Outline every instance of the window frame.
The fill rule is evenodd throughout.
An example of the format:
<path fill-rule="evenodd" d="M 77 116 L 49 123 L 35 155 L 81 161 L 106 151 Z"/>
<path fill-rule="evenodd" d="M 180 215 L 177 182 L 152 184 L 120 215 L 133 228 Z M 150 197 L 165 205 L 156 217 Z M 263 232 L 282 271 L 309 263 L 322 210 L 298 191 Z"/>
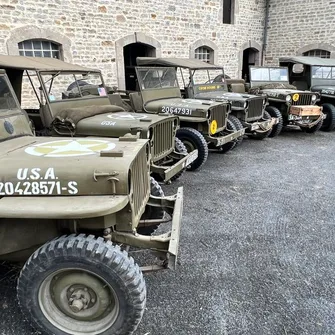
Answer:
<path fill-rule="evenodd" d="M 316 57 L 327 59 L 330 59 L 331 57 L 331 52 L 327 50 L 323 49 L 313 49 L 303 52 L 303 56 Z M 320 55 L 316 54 L 319 53 Z M 323 57 L 324 56 L 326 57 Z"/>
<path fill-rule="evenodd" d="M 206 45 L 204 45 L 197 47 L 194 51 L 194 58 L 202 61 L 209 64 L 214 64 L 214 50 L 210 47 Z M 203 55 L 208 55 L 205 60 L 203 57 L 196 57 L 200 55 L 205 56 Z M 204 52 L 204 50 L 208 51 L 209 52 Z"/>
<path fill-rule="evenodd" d="M 38 57 L 49 58 L 53 58 L 61 60 L 63 60 L 63 59 L 62 45 L 61 44 L 51 40 L 34 38 L 36 39 L 28 39 L 18 42 L 18 47 L 19 55 L 23 56 Z M 26 48 L 25 43 L 29 43 L 30 42 L 31 44 L 31 48 Z M 40 49 L 39 49 L 33 45 L 37 43 L 40 43 Z M 50 53 L 50 57 L 43 55 L 47 52 L 48 52 Z M 53 57 L 53 55 L 56 51 L 58 55 L 58 57 Z M 41 56 L 36 56 L 35 53 L 38 53 L 37 52 L 41 53 Z M 30 52 L 33 54 L 31 55 L 27 55 L 26 52 Z M 48 43 L 48 47 L 46 48 L 44 43 Z"/>
<path fill-rule="evenodd" d="M 222 0 L 221 19 L 222 24 L 235 24 L 235 17 L 236 1 L 238 0 Z M 227 15 L 225 15 L 225 10 L 229 11 Z M 229 2 L 229 3 L 228 7 L 229 7 L 227 10 L 227 2 Z M 228 21 L 224 19 L 228 18 L 229 17 Z M 229 14 L 230 12 L 230 16 Z"/>

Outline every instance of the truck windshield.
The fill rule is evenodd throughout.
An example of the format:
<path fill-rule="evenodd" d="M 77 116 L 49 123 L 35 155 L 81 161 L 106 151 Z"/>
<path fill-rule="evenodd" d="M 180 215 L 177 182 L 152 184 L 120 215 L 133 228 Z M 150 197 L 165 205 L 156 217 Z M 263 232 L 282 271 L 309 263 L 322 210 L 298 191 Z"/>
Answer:
<path fill-rule="evenodd" d="M 148 69 L 144 68 L 138 68 L 137 71 L 139 84 L 142 90 L 151 89 L 174 88 L 179 88 L 176 76 L 176 72 L 174 68 L 152 68 Z"/>
<path fill-rule="evenodd" d="M 224 84 L 225 82 L 224 74 L 222 69 L 215 69 L 211 70 L 205 69 L 198 69 L 193 71 L 193 75 L 192 76 L 194 85 L 198 85 L 214 83 L 219 83 Z"/>
<path fill-rule="evenodd" d="M 250 80 L 252 81 L 273 82 L 288 82 L 288 68 L 264 67 L 255 68 L 251 67 L 250 70 Z"/>
<path fill-rule="evenodd" d="M 64 72 L 58 71 L 60 72 L 48 73 L 40 73 L 48 95 L 48 100 L 51 102 L 66 99 L 80 98 L 88 95 L 103 96 L 107 95 L 103 82 L 102 78 L 100 73 L 89 72 L 87 73 L 72 73 Z"/>
<path fill-rule="evenodd" d="M 9 84 L 5 76 L 0 76 L 0 110 L 19 109 L 21 109 L 20 108 L 17 101 L 14 97 L 13 93 L 10 88 Z"/>
<path fill-rule="evenodd" d="M 323 79 L 334 80 L 335 78 L 335 67 L 323 66 L 313 66 L 312 69 L 312 78 L 315 79 Z"/>

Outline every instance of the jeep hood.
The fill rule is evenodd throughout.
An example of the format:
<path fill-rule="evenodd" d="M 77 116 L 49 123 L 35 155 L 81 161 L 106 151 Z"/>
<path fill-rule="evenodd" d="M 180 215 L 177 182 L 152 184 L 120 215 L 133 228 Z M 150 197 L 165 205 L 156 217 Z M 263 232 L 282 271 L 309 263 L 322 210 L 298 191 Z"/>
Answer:
<path fill-rule="evenodd" d="M 144 113 L 118 112 L 120 113 L 102 114 L 82 119 L 76 126 L 76 136 L 96 136 L 118 138 L 137 129 L 146 134 L 150 127 L 158 123 L 169 119 L 172 121 L 178 118 L 172 115 L 164 116 Z"/>
<path fill-rule="evenodd" d="M 148 112 L 169 113 L 173 113 L 179 116 L 186 116 L 207 118 L 207 113 L 209 109 L 213 107 L 220 106 L 222 103 L 207 100 L 195 99 L 172 98 L 170 99 L 162 99 L 155 101 L 148 102 L 145 106 L 145 108 Z"/>
<path fill-rule="evenodd" d="M 95 138 L 74 139 L 64 138 L 49 138 L 25 136 L 5 141 L 0 143 L 0 198 L 6 196 L 56 196 L 101 195 L 128 195 L 128 171 L 135 157 L 147 142 L 146 140 L 138 140 L 134 142 L 121 142 L 115 139 Z M 109 152 L 105 157 L 101 157 L 100 151 Z M 114 183 L 116 192 L 112 192 Z M 119 156 L 122 150 L 123 157 Z"/>
<path fill-rule="evenodd" d="M 317 92 L 321 94 L 326 95 L 335 96 L 335 85 L 318 85 L 311 87 L 311 89 L 312 92 Z"/>
<path fill-rule="evenodd" d="M 238 93 L 221 91 L 214 91 L 212 92 L 206 92 L 197 94 L 195 97 L 201 99 L 207 100 L 211 99 L 216 100 L 227 100 L 231 102 L 238 101 L 244 102 L 248 99 L 253 98 L 256 96 L 245 93 Z"/>

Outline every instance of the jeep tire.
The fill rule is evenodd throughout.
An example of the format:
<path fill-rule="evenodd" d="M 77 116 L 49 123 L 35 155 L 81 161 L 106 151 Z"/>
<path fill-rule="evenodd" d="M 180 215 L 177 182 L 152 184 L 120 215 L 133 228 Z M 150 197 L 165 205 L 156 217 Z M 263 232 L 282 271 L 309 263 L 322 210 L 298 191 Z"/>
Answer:
<path fill-rule="evenodd" d="M 233 123 L 235 127 L 238 131 L 244 128 L 243 124 L 241 122 L 237 117 L 233 115 L 229 115 L 229 118 Z M 241 144 L 243 140 L 244 136 L 243 135 L 239 137 L 236 140 L 236 146 Z"/>
<path fill-rule="evenodd" d="M 190 172 L 198 169 L 207 161 L 208 155 L 208 146 L 204 137 L 200 132 L 192 128 L 185 127 L 177 130 L 177 135 L 178 139 L 182 141 L 186 148 L 189 153 L 196 149 L 198 150 L 198 158 L 190 164 L 191 165 L 187 168 Z"/>
<path fill-rule="evenodd" d="M 273 106 L 268 106 L 267 105 L 266 110 L 270 115 L 272 117 L 278 118 L 278 123 L 273 126 L 271 131 L 268 137 L 271 138 L 278 136 L 281 132 L 283 128 L 283 118 L 281 113 L 279 109 Z"/>
<path fill-rule="evenodd" d="M 323 121 L 323 125 L 321 126 L 321 130 L 326 131 L 333 131 L 335 128 L 335 107 L 333 104 L 329 103 L 326 103 L 322 104 L 323 109 L 323 113 L 327 116 L 326 117 Z"/>
<path fill-rule="evenodd" d="M 220 153 L 226 153 L 234 149 L 237 144 L 237 140 L 235 138 L 234 140 L 224 144 L 224 145 L 215 148 L 218 149 Z M 230 115 L 227 120 L 227 130 L 235 132 L 237 130 L 234 123 L 233 122 L 230 118 Z M 228 135 L 227 134 L 227 133 L 223 131 L 218 134 L 222 136 Z"/>
<path fill-rule="evenodd" d="M 45 244 L 33 253 L 25 264 L 18 280 L 17 291 L 19 304 L 24 315 L 30 322 L 32 326 L 44 334 L 56 334 L 60 335 L 77 334 L 99 334 L 103 335 L 126 334 L 132 334 L 136 329 L 142 317 L 145 308 L 146 298 L 146 286 L 142 273 L 134 261 L 125 251 L 121 251 L 120 247 L 104 241 L 102 237 L 96 238 L 92 235 L 88 236 L 82 234 L 61 237 Z"/>
<path fill-rule="evenodd" d="M 143 214 L 141 218 L 141 220 L 159 219 L 163 219 L 165 213 L 163 209 L 160 207 L 155 207 L 148 205 L 147 205 Z M 150 194 L 153 196 L 160 197 L 164 197 L 164 192 L 158 182 L 152 177 L 150 177 Z M 159 224 L 155 223 L 155 224 L 147 226 L 139 226 L 137 230 L 138 234 L 150 236 L 158 228 Z"/>
<path fill-rule="evenodd" d="M 268 137 L 269 137 L 270 133 L 271 133 L 273 128 L 270 128 L 268 131 L 259 133 L 255 132 L 254 134 L 248 134 L 248 138 L 249 137 L 253 139 L 262 140 Z M 265 110 L 264 113 L 263 117 L 261 121 L 268 120 L 270 120 L 272 118 L 270 114 Z"/>

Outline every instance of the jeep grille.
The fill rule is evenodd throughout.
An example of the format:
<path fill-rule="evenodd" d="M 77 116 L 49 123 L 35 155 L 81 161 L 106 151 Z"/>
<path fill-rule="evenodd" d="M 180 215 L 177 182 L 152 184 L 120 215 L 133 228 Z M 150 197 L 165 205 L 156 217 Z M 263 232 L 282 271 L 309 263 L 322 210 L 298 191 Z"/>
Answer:
<path fill-rule="evenodd" d="M 174 150 L 174 120 L 166 120 L 157 124 L 156 124 L 151 127 L 153 136 L 153 145 L 151 153 L 152 155 L 152 160 L 155 162 L 163 158 Z"/>
<path fill-rule="evenodd" d="M 263 114 L 263 98 L 255 98 L 248 100 L 248 114 L 247 118 L 250 119 L 255 119 L 257 120 L 261 118 Z"/>
<path fill-rule="evenodd" d="M 222 104 L 222 105 L 215 106 L 211 108 L 210 109 L 210 122 L 214 120 L 218 121 L 217 122 L 217 132 L 224 130 L 226 126 L 226 121 L 227 105 Z"/>
<path fill-rule="evenodd" d="M 313 105 L 312 100 L 312 95 L 314 94 L 305 94 L 307 93 L 300 94 L 299 92 L 299 99 L 296 101 L 291 100 L 291 104 L 294 105 Z M 291 97 L 293 98 L 293 94 Z"/>
<path fill-rule="evenodd" d="M 140 219 L 139 214 L 143 213 L 150 194 L 149 183 L 149 169 L 148 165 L 147 160 L 146 146 L 144 146 L 138 154 L 134 160 L 131 167 L 131 172 L 132 194 L 132 206 L 133 218 L 136 222 Z"/>

